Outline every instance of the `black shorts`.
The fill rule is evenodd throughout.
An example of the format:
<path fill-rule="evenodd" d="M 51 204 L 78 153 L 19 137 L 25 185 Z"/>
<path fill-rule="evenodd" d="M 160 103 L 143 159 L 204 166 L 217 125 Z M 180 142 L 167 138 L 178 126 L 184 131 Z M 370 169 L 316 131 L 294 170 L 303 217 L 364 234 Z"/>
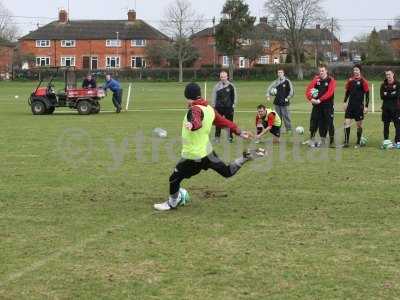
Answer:
<path fill-rule="evenodd" d="M 280 136 L 280 131 L 281 127 L 276 126 L 272 126 L 270 130 L 270 133 L 279 138 Z M 265 121 L 262 123 L 262 127 L 257 127 L 257 134 L 261 134 L 263 127 L 264 129 L 268 127 L 267 123 Z"/>
<path fill-rule="evenodd" d="M 382 107 L 382 121 L 386 123 L 388 122 L 392 122 L 397 123 L 395 122 L 400 122 L 400 111 L 399 109 L 393 108 Z"/>
<path fill-rule="evenodd" d="M 281 127 L 276 126 L 272 126 L 270 130 L 270 133 L 279 138 L 280 136 L 280 131 Z"/>
<path fill-rule="evenodd" d="M 357 105 L 349 105 L 346 110 L 345 115 L 345 119 L 353 119 L 358 122 L 358 121 L 362 121 L 364 118 L 364 107 L 362 104 L 361 106 Z"/>

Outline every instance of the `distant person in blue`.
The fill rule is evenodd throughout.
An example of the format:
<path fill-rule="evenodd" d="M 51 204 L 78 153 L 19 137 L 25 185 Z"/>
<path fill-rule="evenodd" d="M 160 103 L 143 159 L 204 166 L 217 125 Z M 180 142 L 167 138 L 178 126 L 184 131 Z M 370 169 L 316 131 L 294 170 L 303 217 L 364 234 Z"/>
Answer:
<path fill-rule="evenodd" d="M 122 89 L 120 84 L 118 80 L 112 79 L 110 74 L 107 74 L 106 77 L 106 82 L 103 88 L 106 92 L 109 88 L 113 93 L 112 101 L 116 109 L 116 113 L 120 113 L 121 112 L 122 94 Z"/>

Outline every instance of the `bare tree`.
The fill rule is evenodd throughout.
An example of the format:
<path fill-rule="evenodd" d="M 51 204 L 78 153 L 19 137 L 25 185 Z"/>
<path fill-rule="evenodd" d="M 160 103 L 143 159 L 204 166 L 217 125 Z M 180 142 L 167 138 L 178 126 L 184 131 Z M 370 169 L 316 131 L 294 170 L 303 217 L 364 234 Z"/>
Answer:
<path fill-rule="evenodd" d="M 322 19 L 324 15 L 322 7 L 320 6 L 321 0 L 266 0 L 265 7 L 267 12 L 277 25 L 283 29 L 285 39 L 293 54 L 293 59 L 299 80 L 303 78 L 303 69 L 301 63 L 301 55 L 304 51 L 304 41 L 305 29 L 312 24 L 317 22 Z"/>
<path fill-rule="evenodd" d="M 0 39 L 11 41 L 16 39 L 18 32 L 16 25 L 12 23 L 12 16 L 10 11 L 3 5 L 1 1 L 0 2 Z"/>
<path fill-rule="evenodd" d="M 179 82 L 183 82 L 183 66 L 185 62 L 192 60 L 197 53 L 191 45 L 190 40 L 190 36 L 199 30 L 202 25 L 202 17 L 195 12 L 188 0 L 175 0 L 166 8 L 165 15 L 165 20 L 162 25 L 164 30 L 172 39 L 173 47 L 170 47 L 170 53 L 171 59 L 175 57 L 178 62 L 179 68 Z"/>

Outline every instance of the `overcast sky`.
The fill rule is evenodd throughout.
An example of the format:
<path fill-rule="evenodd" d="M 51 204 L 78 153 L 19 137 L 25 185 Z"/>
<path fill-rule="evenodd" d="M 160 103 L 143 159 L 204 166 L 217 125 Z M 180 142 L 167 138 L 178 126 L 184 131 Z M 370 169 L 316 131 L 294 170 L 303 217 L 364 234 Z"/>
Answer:
<path fill-rule="evenodd" d="M 339 35 L 340 41 L 348 41 L 359 34 L 371 31 L 374 26 L 378 29 L 387 28 L 387 25 L 394 22 L 390 20 L 400 15 L 400 0 L 387 0 L 383 1 L 371 0 L 326 0 L 321 3 L 325 9 L 328 16 L 340 19 L 340 24 L 342 29 Z M 69 0 L 70 16 L 71 19 L 126 19 L 127 8 L 135 8 L 135 1 L 136 3 L 137 17 L 147 21 L 156 27 L 159 27 L 159 21 L 163 19 L 163 15 L 165 8 L 172 0 L 79 0 Z M 68 0 L 0 0 L 11 12 L 15 17 L 13 19 L 20 29 L 20 34 L 23 35 L 36 28 L 37 24 L 43 25 L 51 21 L 50 17 L 56 20 L 59 8 L 68 8 Z M 218 19 L 225 0 L 200 0 L 195 1 L 190 1 L 195 9 L 199 14 L 203 15 L 205 19 L 211 19 L 215 16 Z M 264 0 L 247 0 L 251 10 L 252 15 L 259 17 L 264 15 L 263 4 Z M 35 17 L 33 18 L 21 18 L 23 17 Z"/>

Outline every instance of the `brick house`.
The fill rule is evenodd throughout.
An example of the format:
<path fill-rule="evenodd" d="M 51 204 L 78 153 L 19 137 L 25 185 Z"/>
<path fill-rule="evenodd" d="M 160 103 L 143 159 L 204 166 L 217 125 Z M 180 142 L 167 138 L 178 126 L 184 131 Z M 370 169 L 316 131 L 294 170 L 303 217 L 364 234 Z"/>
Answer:
<path fill-rule="evenodd" d="M 382 42 L 385 43 L 392 48 L 393 52 L 396 57 L 396 58 L 400 58 L 400 30 L 398 29 L 393 29 L 393 25 L 388 25 L 388 28 L 384 30 L 380 30 L 378 34 Z"/>
<path fill-rule="evenodd" d="M 14 53 L 16 46 L 16 44 L 2 39 L 0 39 L 0 75 L 3 79 L 8 76 L 6 74 L 11 72 L 13 61 Z"/>
<path fill-rule="evenodd" d="M 223 67 L 228 67 L 230 58 L 217 50 L 215 46 L 215 31 L 214 27 L 210 27 L 198 32 L 191 36 L 193 46 L 199 51 L 200 56 L 194 65 L 195 68 L 199 68 L 203 66 L 220 65 Z M 280 63 L 285 60 L 286 54 L 287 53 L 286 48 L 278 36 L 275 29 L 268 25 L 265 18 L 260 18 L 260 23 L 255 26 L 255 29 L 259 34 L 263 36 L 264 54 L 255 62 L 252 64 L 267 64 Z M 241 55 L 239 51 L 234 57 L 234 62 L 235 68 L 247 68 L 252 67 L 247 59 Z M 253 41 L 249 40 L 246 40 L 242 42 L 244 45 L 249 44 Z"/>
<path fill-rule="evenodd" d="M 262 40 L 264 48 L 264 52 L 251 66 L 249 61 L 238 52 L 234 58 L 234 64 L 236 68 L 247 68 L 255 65 L 278 64 L 285 63 L 288 52 L 288 48 L 287 44 L 284 40 L 282 31 L 267 23 L 267 18 L 260 18 L 260 22 L 254 27 L 255 36 Z M 341 50 L 341 42 L 328 29 L 324 29 L 317 25 L 316 28 L 306 29 L 304 45 L 305 55 L 309 57 L 314 57 L 316 53 L 320 53 L 326 59 L 336 60 L 340 56 Z M 203 30 L 193 35 L 192 40 L 193 45 L 198 49 L 200 56 L 194 66 L 198 68 L 205 65 L 219 64 L 226 68 L 229 64 L 229 58 L 215 49 L 215 40 L 214 36 L 215 30 L 211 27 Z M 251 40 L 246 40 L 244 45 L 253 43 Z"/>
<path fill-rule="evenodd" d="M 335 61 L 339 59 L 342 49 L 342 44 L 338 39 L 330 30 L 326 28 L 322 28 L 318 23 L 315 28 L 306 29 L 305 33 L 305 37 L 304 46 L 306 56 L 313 57 L 317 54 L 321 55 L 323 59 Z"/>
<path fill-rule="evenodd" d="M 50 23 L 26 35 L 19 40 L 19 48 L 22 54 L 34 54 L 35 60 L 34 67 L 74 66 L 78 69 L 103 69 L 152 67 L 146 63 L 145 46 L 154 43 L 164 40 L 168 40 L 167 36 L 145 22 L 136 18 L 135 10 L 129 10 L 127 20 L 69 20 L 66 10 L 59 10 L 59 20 Z"/>

